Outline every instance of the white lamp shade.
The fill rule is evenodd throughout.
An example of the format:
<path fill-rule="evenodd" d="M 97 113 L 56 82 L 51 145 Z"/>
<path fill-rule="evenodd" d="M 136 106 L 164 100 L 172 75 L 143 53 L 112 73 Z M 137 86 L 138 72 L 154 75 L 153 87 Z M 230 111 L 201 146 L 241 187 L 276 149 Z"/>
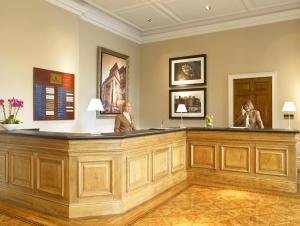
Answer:
<path fill-rule="evenodd" d="M 185 104 L 179 104 L 177 108 L 176 112 L 187 112 L 187 108 L 186 108 Z"/>
<path fill-rule="evenodd" d="M 89 103 L 88 107 L 88 111 L 103 111 L 104 109 L 100 99 L 94 98 L 92 98 Z"/>
<path fill-rule="evenodd" d="M 295 112 L 296 110 L 296 108 L 294 102 L 288 101 L 286 101 L 283 106 L 282 111 L 285 112 Z"/>

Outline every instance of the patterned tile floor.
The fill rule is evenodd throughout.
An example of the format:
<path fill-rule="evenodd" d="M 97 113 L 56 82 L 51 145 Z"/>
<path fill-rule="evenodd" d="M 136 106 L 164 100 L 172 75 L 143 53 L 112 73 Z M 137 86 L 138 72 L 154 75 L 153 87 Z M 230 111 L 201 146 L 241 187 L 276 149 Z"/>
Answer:
<path fill-rule="evenodd" d="M 234 189 L 212 187 L 193 185 L 153 210 L 137 219 L 137 220 L 130 225 L 141 226 L 159 226 L 172 225 L 189 226 L 193 225 L 204 226 L 216 226 L 223 225 L 238 226 L 246 226 L 250 225 L 259 226 L 276 226 L 300 226 L 300 195 L 295 195 L 285 196 L 274 194 L 245 191 Z M 58 225 L 65 226 L 102 226 L 107 225 L 116 217 L 112 216 L 69 220 L 58 218 L 34 211 L 18 207 L 7 208 L 10 206 L 1 202 L 0 215 L 0 226 L 36 225 L 43 226 L 54 226 Z"/>
<path fill-rule="evenodd" d="M 288 197 L 275 195 L 219 188 L 196 186 L 190 187 L 182 193 L 165 203 L 134 223 L 135 226 L 143 226 L 150 225 L 160 226 L 167 225 L 179 225 L 183 226 L 194 225 L 232 225 L 236 226 L 259 225 L 295 225 L 300 226 L 300 201 L 299 197 Z"/>
<path fill-rule="evenodd" d="M 34 222 L 27 221 L 26 219 L 19 219 L 15 216 L 8 215 L 5 213 L 0 212 L 0 225 L 3 226 L 25 226 L 40 225 Z"/>

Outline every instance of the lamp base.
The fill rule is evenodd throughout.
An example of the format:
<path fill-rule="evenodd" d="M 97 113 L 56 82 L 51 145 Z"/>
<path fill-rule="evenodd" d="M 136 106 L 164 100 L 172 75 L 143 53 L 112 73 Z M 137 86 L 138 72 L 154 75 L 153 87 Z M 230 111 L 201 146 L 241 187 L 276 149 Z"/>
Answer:
<path fill-rule="evenodd" d="M 186 128 L 183 123 L 182 112 L 181 113 L 181 119 L 180 124 L 180 128 Z"/>
<path fill-rule="evenodd" d="M 289 113 L 288 125 L 288 129 L 291 130 L 292 129 L 291 126 L 291 120 L 290 115 Z"/>
<path fill-rule="evenodd" d="M 100 132 L 91 132 L 88 134 L 96 135 L 100 135 L 102 133 Z"/>

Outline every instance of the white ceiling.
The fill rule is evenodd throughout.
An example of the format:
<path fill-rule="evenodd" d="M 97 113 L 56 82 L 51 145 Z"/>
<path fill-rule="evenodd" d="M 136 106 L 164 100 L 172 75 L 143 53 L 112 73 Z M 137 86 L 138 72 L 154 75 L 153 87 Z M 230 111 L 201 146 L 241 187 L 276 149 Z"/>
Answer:
<path fill-rule="evenodd" d="M 47 0 L 47 1 L 79 14 L 81 18 L 139 43 L 156 41 L 192 35 L 242 27 L 300 18 L 300 0 Z M 210 6 L 211 10 L 207 11 L 204 6 Z"/>

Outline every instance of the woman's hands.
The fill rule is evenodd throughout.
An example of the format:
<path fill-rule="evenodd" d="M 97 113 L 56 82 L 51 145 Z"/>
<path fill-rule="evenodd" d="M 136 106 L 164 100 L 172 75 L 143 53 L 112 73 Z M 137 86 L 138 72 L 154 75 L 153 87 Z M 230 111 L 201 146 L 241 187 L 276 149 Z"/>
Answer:
<path fill-rule="evenodd" d="M 246 111 L 243 107 L 242 105 L 241 111 L 243 116 L 245 115 Z"/>

